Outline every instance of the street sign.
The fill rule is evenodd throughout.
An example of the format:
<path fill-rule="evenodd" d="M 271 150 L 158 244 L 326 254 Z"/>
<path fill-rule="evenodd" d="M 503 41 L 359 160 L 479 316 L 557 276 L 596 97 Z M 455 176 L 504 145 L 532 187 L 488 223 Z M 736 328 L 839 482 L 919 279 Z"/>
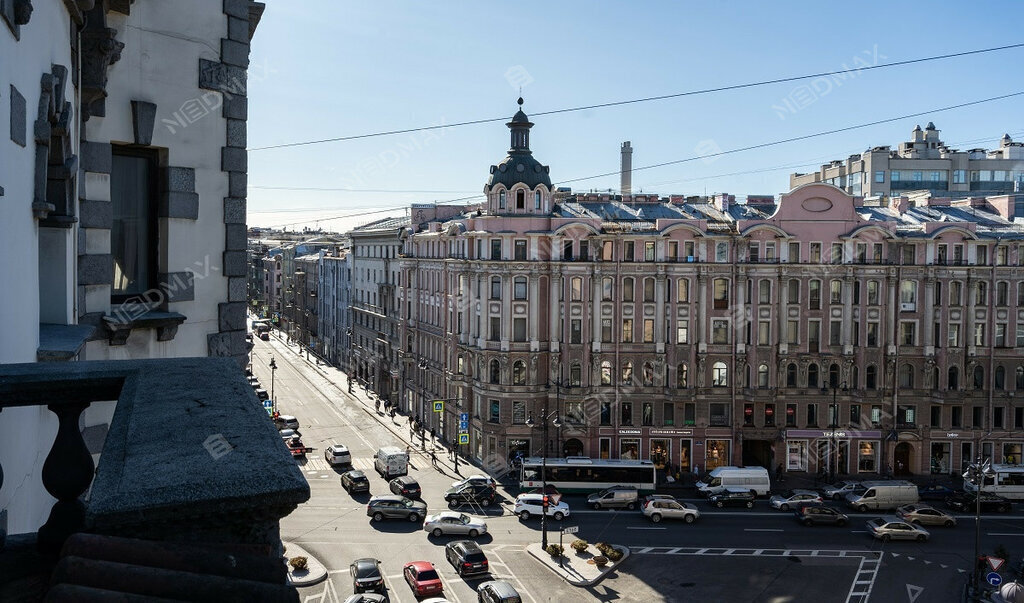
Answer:
<path fill-rule="evenodd" d="M 468 421 L 463 420 L 459 422 L 459 430 L 462 431 L 466 431 L 468 428 Z"/>
<path fill-rule="evenodd" d="M 466 433 L 460 433 L 459 436 L 459 443 L 460 445 L 469 444 L 469 435 Z"/>
<path fill-rule="evenodd" d="M 443 412 L 444 405 L 444 401 L 433 401 L 433 411 L 438 413 Z"/>
<path fill-rule="evenodd" d="M 1004 559 L 989 556 L 986 557 L 988 564 L 993 572 L 997 572 L 1000 568 L 1005 563 Z"/>
<path fill-rule="evenodd" d="M 268 399 L 269 400 L 264 400 L 262 403 L 264 408 L 271 408 L 273 407 L 273 403 L 272 401 Z"/>
<path fill-rule="evenodd" d="M 571 534 L 578 533 L 579 529 L 579 526 L 568 526 L 570 527 L 566 527 L 562 528 L 562 532 L 565 534 Z"/>
<path fill-rule="evenodd" d="M 468 422 L 469 418 L 469 413 L 463 412 L 464 413 L 460 413 L 459 420 L 462 422 Z"/>
<path fill-rule="evenodd" d="M 989 584 L 993 586 L 999 586 L 1002 582 L 1002 578 L 999 573 L 995 572 L 991 572 L 986 575 L 986 579 Z"/>

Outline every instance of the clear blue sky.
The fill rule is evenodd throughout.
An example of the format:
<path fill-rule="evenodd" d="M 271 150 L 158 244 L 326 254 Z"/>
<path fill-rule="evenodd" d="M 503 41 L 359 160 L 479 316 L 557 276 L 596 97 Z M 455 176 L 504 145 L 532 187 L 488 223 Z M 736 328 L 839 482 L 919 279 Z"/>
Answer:
<path fill-rule="evenodd" d="M 248 146 L 253 147 L 513 115 L 521 83 L 528 113 L 840 69 L 1024 42 L 1024 36 L 1007 37 L 1024 15 L 1024 5 L 1016 2 L 842 3 L 686 2 L 385 2 L 321 0 L 270 0 L 251 47 Z M 556 182 L 618 170 L 620 142 L 631 140 L 636 167 L 902 115 L 1023 90 L 1019 75 L 1024 48 L 861 73 L 841 79 L 791 83 L 536 118 L 530 146 Z M 356 218 L 319 224 L 340 230 L 382 216 L 368 211 L 480 194 L 490 166 L 503 158 L 509 144 L 507 128 L 499 123 L 249 153 L 249 225 L 291 225 L 291 230 L 314 225 L 313 219 L 358 214 Z M 1004 131 L 1024 141 L 1024 97 L 1019 97 L 775 147 L 634 173 L 634 189 L 663 194 L 777 194 L 788 190 L 788 175 L 879 145 L 895 145 L 908 139 L 914 125 L 934 121 L 943 139 L 959 148 L 995 147 Z M 570 184 L 574 190 L 619 188 L 617 175 Z M 310 187 L 422 192 L 363 192 L 271 190 L 256 187 Z"/>

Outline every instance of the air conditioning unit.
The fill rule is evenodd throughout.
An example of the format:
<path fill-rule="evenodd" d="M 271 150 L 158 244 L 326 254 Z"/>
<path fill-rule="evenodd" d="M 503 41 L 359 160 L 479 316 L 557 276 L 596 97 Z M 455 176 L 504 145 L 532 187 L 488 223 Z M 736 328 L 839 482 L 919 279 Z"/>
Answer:
<path fill-rule="evenodd" d="M 694 258 L 694 256 L 687 256 L 686 261 L 689 263 L 691 263 L 695 261 Z"/>
<path fill-rule="evenodd" d="M 900 311 L 915 311 L 916 309 L 916 304 L 914 303 L 900 303 Z"/>

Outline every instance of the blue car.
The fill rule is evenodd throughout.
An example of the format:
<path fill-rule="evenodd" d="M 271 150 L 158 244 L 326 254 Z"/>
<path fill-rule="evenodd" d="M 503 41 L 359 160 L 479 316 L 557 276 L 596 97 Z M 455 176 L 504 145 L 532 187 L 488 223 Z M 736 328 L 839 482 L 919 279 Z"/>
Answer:
<path fill-rule="evenodd" d="M 940 501 L 944 501 L 946 498 L 954 493 L 953 489 L 947 486 L 939 484 L 918 486 L 918 493 L 921 500 Z"/>

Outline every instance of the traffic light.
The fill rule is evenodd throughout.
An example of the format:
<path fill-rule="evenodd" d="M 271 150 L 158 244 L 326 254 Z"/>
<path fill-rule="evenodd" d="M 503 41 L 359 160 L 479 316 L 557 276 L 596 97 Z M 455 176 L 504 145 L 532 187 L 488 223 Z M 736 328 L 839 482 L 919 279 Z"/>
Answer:
<path fill-rule="evenodd" d="M 549 498 L 547 494 L 543 495 L 542 500 L 543 509 L 546 511 L 549 505 Z"/>

